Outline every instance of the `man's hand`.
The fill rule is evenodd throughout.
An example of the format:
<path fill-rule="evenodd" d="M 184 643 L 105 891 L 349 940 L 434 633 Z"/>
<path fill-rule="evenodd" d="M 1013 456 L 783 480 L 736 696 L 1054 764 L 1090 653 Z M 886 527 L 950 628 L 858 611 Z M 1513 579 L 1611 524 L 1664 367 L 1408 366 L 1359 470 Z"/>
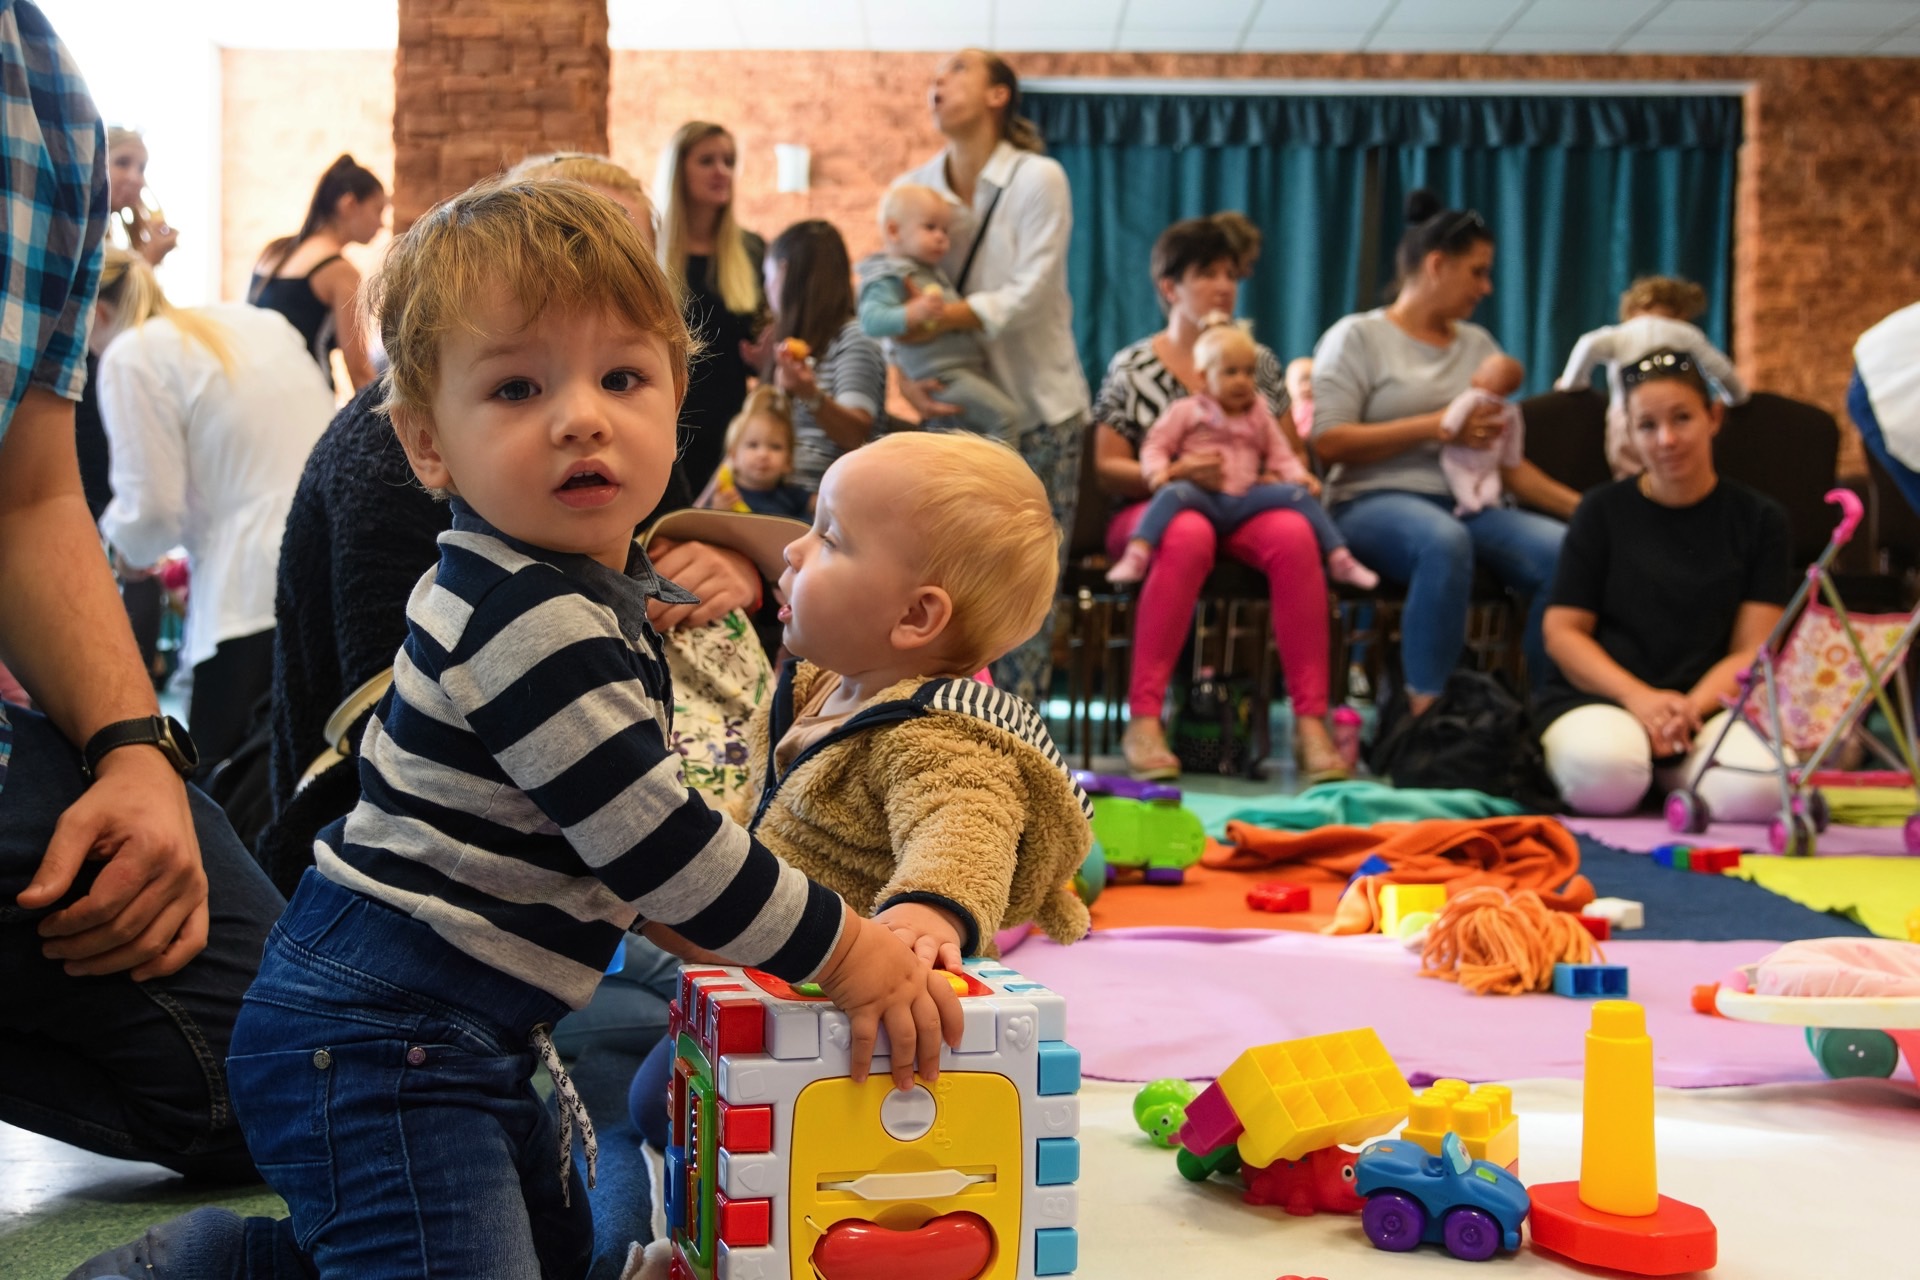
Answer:
<path fill-rule="evenodd" d="M 935 394 L 942 389 L 943 384 L 936 378 L 917 380 L 901 376 L 898 383 L 901 394 L 923 421 L 956 416 L 964 412 L 963 407 L 934 399 Z"/>
<path fill-rule="evenodd" d="M 890 1040 L 891 1073 L 895 1086 L 903 1092 L 912 1089 L 915 1071 L 930 1082 L 938 1077 L 940 1042 L 958 1048 L 965 1020 L 957 996 L 943 977 L 934 973 L 883 924 L 848 912 L 839 946 L 817 977 L 822 990 L 848 1017 L 850 1025 L 850 1077 L 861 1084 L 869 1073 L 879 1025 L 885 1024 Z"/>
<path fill-rule="evenodd" d="M 938 907 L 920 903 L 899 903 L 876 914 L 873 918 L 887 927 L 923 961 L 932 966 L 957 972 L 964 966 L 961 946 L 965 936 L 952 914 Z"/>
<path fill-rule="evenodd" d="M 648 617 L 655 630 L 663 634 L 684 627 L 701 627 L 735 610 L 751 608 L 760 594 L 760 575 L 749 558 L 738 552 L 695 542 L 678 542 L 656 537 L 647 550 L 657 572 L 701 598 L 696 605 L 670 605 L 658 600 L 649 601 Z"/>
<path fill-rule="evenodd" d="M 131 971 L 133 981 L 174 974 L 205 947 L 209 929 L 208 888 L 184 784 L 159 750 L 133 745 L 107 754 L 93 783 L 61 817 L 34 879 L 16 900 L 23 909 L 46 909 L 67 893 L 86 860 L 106 862 L 85 896 L 40 921 L 37 932 L 47 940 L 42 952 L 75 977 Z"/>

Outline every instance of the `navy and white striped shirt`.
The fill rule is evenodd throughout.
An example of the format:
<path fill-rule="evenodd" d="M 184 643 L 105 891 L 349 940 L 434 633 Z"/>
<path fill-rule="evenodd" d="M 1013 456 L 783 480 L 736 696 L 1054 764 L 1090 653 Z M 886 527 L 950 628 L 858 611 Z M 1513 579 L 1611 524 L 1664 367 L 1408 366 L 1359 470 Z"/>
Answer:
<path fill-rule="evenodd" d="M 328 878 L 426 922 L 454 947 L 577 1008 L 585 1006 L 626 928 L 640 917 L 672 926 L 697 945 L 795 981 L 811 976 L 834 950 L 845 910 L 839 896 L 808 880 L 687 789 L 670 737 L 671 678 L 645 614 L 650 597 L 681 604 L 695 598 L 656 575 L 637 547 L 625 575 L 586 557 L 547 551 L 509 538 L 456 499 L 452 530 L 439 536 L 441 560 L 416 586 L 407 605 L 408 637 L 396 658 L 394 686 L 379 704 L 362 740 L 359 806 L 317 838 L 316 866 Z"/>

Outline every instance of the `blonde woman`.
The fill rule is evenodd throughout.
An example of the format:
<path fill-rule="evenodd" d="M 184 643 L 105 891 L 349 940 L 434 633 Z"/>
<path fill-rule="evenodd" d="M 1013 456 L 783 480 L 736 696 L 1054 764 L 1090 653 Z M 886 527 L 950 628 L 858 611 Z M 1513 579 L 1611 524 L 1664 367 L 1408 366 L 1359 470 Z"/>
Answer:
<path fill-rule="evenodd" d="M 723 456 L 725 428 L 745 400 L 748 378 L 757 370 L 761 359 L 747 349 L 767 322 L 762 276 L 766 247 L 763 238 L 739 227 L 733 212 L 737 147 L 733 136 L 721 125 L 696 120 L 681 127 L 664 153 L 654 191 L 660 202 L 657 254 L 670 279 L 684 288 L 686 321 L 706 352 L 694 365 L 681 414 L 681 463 L 690 484 L 699 490 L 712 477 Z"/>
<path fill-rule="evenodd" d="M 332 415 L 332 391 L 316 372 L 297 331 L 278 313 L 235 303 L 185 310 L 170 305 L 143 258 L 111 246 L 105 256 L 90 345 L 99 357 L 100 403 L 111 447 L 113 499 L 101 519 L 101 531 L 125 564 L 148 567 L 179 545 L 186 549 L 193 582 L 181 660 L 194 671 L 188 722 L 206 766 L 224 759 L 244 736 L 253 705 L 270 687 L 276 561 L 286 514 L 308 453 Z"/>
<path fill-rule="evenodd" d="M 138 253 L 151 265 L 157 267 L 178 242 L 178 231 L 145 204 L 146 172 L 149 157 L 142 134 L 132 129 L 114 126 L 107 129 L 110 220 L 114 243 Z"/>
<path fill-rule="evenodd" d="M 256 265 L 248 293 L 249 303 L 281 313 L 301 335 L 311 356 L 332 381 L 331 352 L 338 347 L 354 390 L 365 386 L 377 376 L 355 305 L 361 273 L 342 254 L 348 244 L 367 244 L 382 231 L 389 199 L 378 177 L 342 153 L 319 179 L 299 233 L 270 242 Z"/>

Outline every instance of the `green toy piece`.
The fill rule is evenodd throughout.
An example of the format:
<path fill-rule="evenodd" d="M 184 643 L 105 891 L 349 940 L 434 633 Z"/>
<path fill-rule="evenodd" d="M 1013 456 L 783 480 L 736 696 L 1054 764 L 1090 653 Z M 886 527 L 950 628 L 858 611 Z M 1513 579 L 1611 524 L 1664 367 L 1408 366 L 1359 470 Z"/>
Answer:
<path fill-rule="evenodd" d="M 1177 1146 L 1177 1133 L 1186 1122 L 1186 1108 L 1201 1091 L 1199 1086 L 1187 1080 L 1176 1078 L 1164 1078 L 1150 1082 L 1138 1091 L 1133 1102 L 1133 1114 L 1137 1125 L 1159 1146 L 1170 1148 Z"/>
<path fill-rule="evenodd" d="M 1144 801 L 1111 796 L 1093 796 L 1093 833 L 1103 850 L 1109 869 L 1137 869 L 1151 883 L 1178 883 L 1184 879 L 1184 871 L 1199 861 L 1206 847 L 1205 829 L 1198 816 L 1176 803 Z"/>
<path fill-rule="evenodd" d="M 1176 1153 L 1176 1163 L 1179 1171 L 1185 1179 L 1195 1182 L 1205 1182 L 1215 1173 L 1230 1176 L 1239 1171 L 1242 1161 L 1236 1143 L 1228 1142 L 1203 1156 L 1197 1156 L 1182 1146 Z"/>

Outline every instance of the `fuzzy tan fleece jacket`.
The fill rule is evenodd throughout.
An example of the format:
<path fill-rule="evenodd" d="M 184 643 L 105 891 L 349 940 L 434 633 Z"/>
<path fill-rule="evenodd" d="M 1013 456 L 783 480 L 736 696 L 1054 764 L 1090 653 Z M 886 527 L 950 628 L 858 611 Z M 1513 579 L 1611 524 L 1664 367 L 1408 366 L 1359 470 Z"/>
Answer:
<path fill-rule="evenodd" d="M 1090 928 L 1089 912 L 1071 888 L 1071 879 L 1091 846 L 1090 808 L 1037 714 L 1017 697 L 969 679 L 906 680 L 873 697 L 833 733 L 800 754 L 780 776 L 773 765 L 773 749 L 826 672 L 806 662 L 788 663 L 774 697 L 761 705 L 748 727 L 748 803 L 758 808 L 737 815 L 777 855 L 843 896 L 856 911 L 870 915 L 900 900 L 956 907 L 970 919 L 967 952 L 990 951 L 995 931 L 1031 921 L 1062 944 L 1079 940 Z"/>

